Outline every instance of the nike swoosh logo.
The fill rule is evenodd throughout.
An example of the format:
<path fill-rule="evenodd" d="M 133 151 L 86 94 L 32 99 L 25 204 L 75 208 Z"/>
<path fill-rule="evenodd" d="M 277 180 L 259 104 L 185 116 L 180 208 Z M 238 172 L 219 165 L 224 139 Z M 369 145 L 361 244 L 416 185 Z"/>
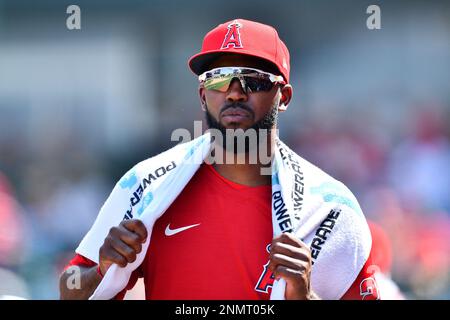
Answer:
<path fill-rule="evenodd" d="M 171 236 L 186 230 L 197 226 L 201 223 L 192 225 L 179 228 L 174 229 L 170 229 L 170 223 L 169 223 L 166 228 L 165 231 L 165 235 L 167 236 Z"/>

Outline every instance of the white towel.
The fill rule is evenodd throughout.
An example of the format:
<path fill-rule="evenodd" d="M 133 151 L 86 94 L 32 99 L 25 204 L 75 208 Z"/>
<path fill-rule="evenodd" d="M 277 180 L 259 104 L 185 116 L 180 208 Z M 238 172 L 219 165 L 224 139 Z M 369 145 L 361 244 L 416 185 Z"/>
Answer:
<path fill-rule="evenodd" d="M 272 198 L 273 234 L 278 236 L 282 232 L 292 232 L 310 247 L 314 262 L 311 278 L 311 287 L 322 299 L 338 299 L 344 295 L 359 274 L 369 255 L 371 247 L 371 238 L 368 226 L 357 201 L 351 192 L 340 182 L 334 179 L 296 154 L 277 138 L 272 167 Z M 189 142 L 178 145 L 156 156 L 138 163 L 121 178 L 102 207 L 96 220 L 75 251 L 98 264 L 99 258 L 99 250 L 111 227 L 119 225 L 124 218 L 139 218 L 148 229 L 148 237 L 135 261 L 122 268 L 115 264 L 110 267 L 90 299 L 111 299 L 126 287 L 132 272 L 140 266 L 145 257 L 154 223 L 167 209 L 186 185 L 209 154 L 211 146 L 209 133 Z M 273 284 L 271 299 L 284 299 L 285 281 L 281 279 Z"/>

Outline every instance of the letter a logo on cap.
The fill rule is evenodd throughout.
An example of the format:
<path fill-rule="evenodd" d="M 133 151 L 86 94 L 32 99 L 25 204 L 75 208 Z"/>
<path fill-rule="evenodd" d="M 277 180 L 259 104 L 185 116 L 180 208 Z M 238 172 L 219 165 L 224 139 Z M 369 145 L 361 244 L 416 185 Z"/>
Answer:
<path fill-rule="evenodd" d="M 242 25 L 238 22 L 235 20 L 226 27 L 228 27 L 228 31 L 224 39 L 221 49 L 226 49 L 231 47 L 232 46 L 235 48 L 243 48 L 240 37 L 240 34 L 239 29 Z"/>

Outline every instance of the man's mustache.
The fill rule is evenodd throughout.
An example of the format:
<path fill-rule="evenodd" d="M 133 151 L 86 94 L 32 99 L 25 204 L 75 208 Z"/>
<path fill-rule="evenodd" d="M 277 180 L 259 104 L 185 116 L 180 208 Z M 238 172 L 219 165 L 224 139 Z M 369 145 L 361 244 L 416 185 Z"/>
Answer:
<path fill-rule="evenodd" d="M 253 117 L 255 117 L 254 111 L 248 106 L 246 104 L 239 102 L 234 102 L 232 103 L 228 103 L 223 106 L 220 112 L 220 114 L 231 108 L 236 109 L 242 109 L 248 112 Z"/>

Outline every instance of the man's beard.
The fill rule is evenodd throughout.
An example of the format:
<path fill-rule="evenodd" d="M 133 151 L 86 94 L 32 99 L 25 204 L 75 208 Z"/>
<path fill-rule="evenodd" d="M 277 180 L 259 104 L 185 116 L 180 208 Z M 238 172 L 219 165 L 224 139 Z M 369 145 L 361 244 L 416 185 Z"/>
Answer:
<path fill-rule="evenodd" d="M 237 137 L 245 135 L 248 131 L 253 130 L 256 134 L 256 142 L 245 139 L 244 153 L 246 153 L 258 146 L 262 142 L 266 143 L 269 138 L 270 140 L 270 134 L 272 129 L 276 125 L 278 117 L 278 112 L 277 103 L 275 103 L 269 111 L 265 114 L 263 118 L 247 129 L 228 129 L 234 131 L 234 135 L 227 134 L 227 128 L 226 128 L 213 117 L 209 111 L 207 105 L 205 105 L 206 111 L 206 119 L 209 129 L 215 129 L 219 130 L 223 138 L 223 149 L 232 144 L 234 147 L 233 151 L 236 155 L 241 149 L 238 148 L 238 141 L 243 141 Z M 254 112 L 244 104 L 239 102 L 226 104 L 221 110 L 222 112 L 230 108 L 240 108 L 251 114 L 254 119 Z M 267 135 L 266 139 L 260 141 L 261 135 Z M 231 137 L 234 141 L 229 141 Z M 242 130 L 242 132 L 238 131 L 235 130 Z"/>

